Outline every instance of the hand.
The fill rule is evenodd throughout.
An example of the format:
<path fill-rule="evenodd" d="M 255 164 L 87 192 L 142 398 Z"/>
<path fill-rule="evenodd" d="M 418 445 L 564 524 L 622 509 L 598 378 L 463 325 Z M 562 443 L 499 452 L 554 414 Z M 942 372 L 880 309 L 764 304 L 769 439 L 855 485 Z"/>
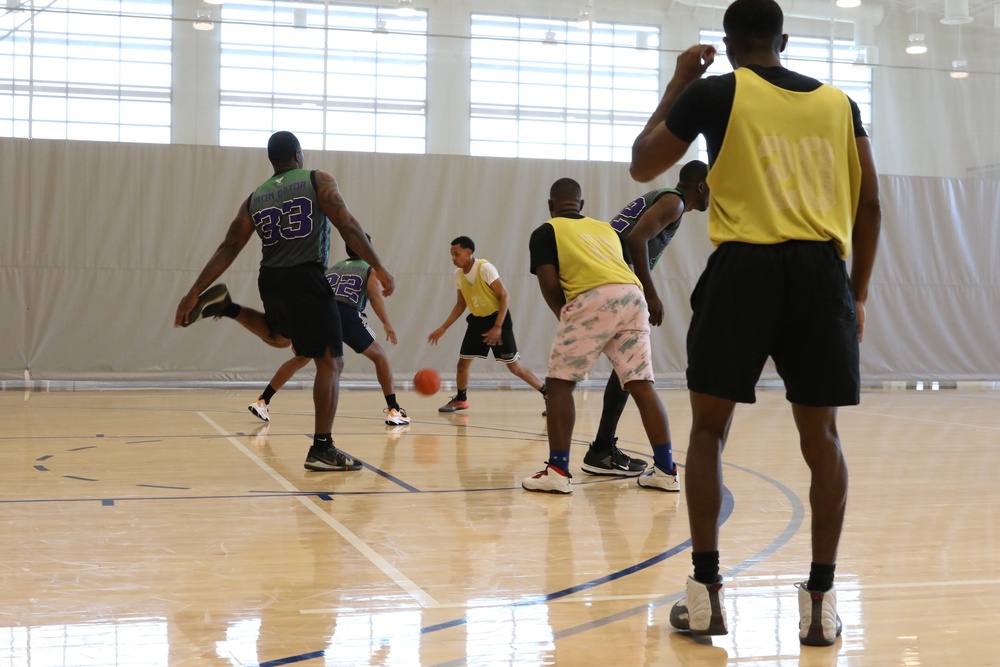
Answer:
<path fill-rule="evenodd" d="M 382 286 L 382 296 L 387 297 L 393 293 L 394 289 L 394 277 L 383 267 L 379 267 L 375 270 L 377 278 Z"/>
<path fill-rule="evenodd" d="M 689 84 L 701 78 L 702 76 L 713 63 L 717 51 L 715 46 L 699 44 L 691 47 L 678 55 L 675 71 L 673 78 Z"/>
<path fill-rule="evenodd" d="M 396 334 L 394 330 L 391 326 L 385 326 L 384 329 L 385 329 L 386 339 L 393 345 L 397 345 L 397 339 Z"/>
<path fill-rule="evenodd" d="M 482 335 L 483 340 L 487 345 L 492 346 L 501 344 L 502 327 L 494 327 Z"/>
<path fill-rule="evenodd" d="M 862 342 L 866 318 L 866 314 L 864 302 L 856 301 L 856 309 L 858 325 L 858 343 Z"/>
<path fill-rule="evenodd" d="M 176 328 L 184 326 L 188 324 L 188 316 L 194 308 L 197 303 L 199 294 L 190 292 L 183 297 L 178 306 L 176 311 L 174 327 Z"/>
<path fill-rule="evenodd" d="M 656 294 L 646 296 L 647 305 L 649 312 L 649 321 L 651 326 L 661 326 L 663 319 L 664 311 L 662 302 Z"/>
<path fill-rule="evenodd" d="M 428 343 L 432 345 L 436 345 L 438 341 L 443 335 L 445 332 L 445 328 L 438 328 L 432 332 L 428 337 Z"/>

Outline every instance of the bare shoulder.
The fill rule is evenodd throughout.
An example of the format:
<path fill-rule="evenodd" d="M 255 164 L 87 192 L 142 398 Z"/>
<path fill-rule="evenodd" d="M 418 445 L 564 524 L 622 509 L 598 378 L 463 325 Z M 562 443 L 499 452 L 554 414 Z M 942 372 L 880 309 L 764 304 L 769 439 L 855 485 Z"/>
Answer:
<path fill-rule="evenodd" d="M 322 170 L 315 170 L 315 181 L 318 188 L 330 188 L 337 189 L 337 182 L 333 175 L 326 171 Z"/>

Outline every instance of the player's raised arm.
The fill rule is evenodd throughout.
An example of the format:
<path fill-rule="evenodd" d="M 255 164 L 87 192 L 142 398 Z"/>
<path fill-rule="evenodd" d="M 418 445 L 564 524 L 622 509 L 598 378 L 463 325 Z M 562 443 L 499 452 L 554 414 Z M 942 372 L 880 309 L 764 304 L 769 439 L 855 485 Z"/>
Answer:
<path fill-rule="evenodd" d="M 196 305 L 199 295 L 219 278 L 238 256 L 254 233 L 254 225 L 249 213 L 247 200 L 245 200 L 231 223 L 224 239 L 213 254 L 188 292 L 179 303 L 175 316 L 175 327 L 187 326 L 189 315 Z"/>
<path fill-rule="evenodd" d="M 665 171 L 683 157 L 690 143 L 683 141 L 666 128 L 665 122 L 668 114 L 679 96 L 690 84 L 699 79 L 714 61 L 716 50 L 712 45 L 695 45 L 678 55 L 675 71 L 657 107 L 634 142 L 632 150 L 632 161 L 630 165 L 630 173 L 633 179 L 640 182 L 648 182 Z"/>
<path fill-rule="evenodd" d="M 390 296 L 394 290 L 394 278 L 383 265 L 361 226 L 349 210 L 341 194 L 336 180 L 330 173 L 318 169 L 315 173 L 316 189 L 323 211 L 340 234 L 347 245 L 352 248 L 357 255 L 371 265 L 381 284 L 383 296 Z"/>

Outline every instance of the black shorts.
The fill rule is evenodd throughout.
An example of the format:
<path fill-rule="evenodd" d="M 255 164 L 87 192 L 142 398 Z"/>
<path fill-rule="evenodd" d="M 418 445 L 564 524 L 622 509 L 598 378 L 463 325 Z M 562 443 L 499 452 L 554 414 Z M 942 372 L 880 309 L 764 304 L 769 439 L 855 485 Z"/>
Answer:
<path fill-rule="evenodd" d="M 312 358 L 323 357 L 328 347 L 333 357 L 343 357 L 340 315 L 323 267 L 318 264 L 304 264 L 295 267 L 281 268 L 261 267 L 258 279 L 258 287 L 268 323 L 272 330 L 290 339 L 296 354 Z"/>
<path fill-rule="evenodd" d="M 366 315 L 353 306 L 337 301 L 337 305 L 340 313 L 343 342 L 355 352 L 361 355 L 378 338 L 368 324 Z"/>
<path fill-rule="evenodd" d="M 483 339 L 483 335 L 495 326 L 496 313 L 486 316 L 480 316 L 468 315 L 466 319 L 468 326 L 460 350 L 460 358 L 478 358 L 487 359 L 491 349 L 495 359 L 505 363 L 511 363 L 517 361 L 518 353 L 514 337 L 511 316 L 509 310 L 502 325 L 501 340 L 500 345 L 488 346 Z"/>
<path fill-rule="evenodd" d="M 691 298 L 693 313 L 687 339 L 688 362 L 687 381 L 689 390 L 739 402 L 754 403 L 754 388 L 768 356 L 773 358 L 790 402 L 816 408 L 859 404 L 860 398 L 858 323 L 855 303 L 846 268 L 833 243 L 790 241 L 773 245 L 724 243 L 712 254 Z"/>

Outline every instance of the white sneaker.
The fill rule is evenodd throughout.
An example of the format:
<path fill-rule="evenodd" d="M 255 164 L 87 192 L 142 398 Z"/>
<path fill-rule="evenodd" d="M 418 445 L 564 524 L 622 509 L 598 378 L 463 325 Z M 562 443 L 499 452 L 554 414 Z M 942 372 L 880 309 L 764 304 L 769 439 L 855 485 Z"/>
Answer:
<path fill-rule="evenodd" d="M 720 578 L 715 584 L 704 584 L 690 577 L 686 581 L 686 598 L 674 604 L 670 614 L 670 624 L 678 630 L 688 631 L 693 635 L 723 635 L 728 633 L 726 612 L 723 597 L 723 584 Z"/>
<path fill-rule="evenodd" d="M 666 492 L 680 492 L 680 485 L 676 463 L 672 474 L 665 473 L 655 465 L 651 466 L 651 470 L 640 475 L 637 479 L 638 486 L 645 488 L 650 488 Z"/>
<path fill-rule="evenodd" d="M 546 468 L 532 476 L 525 478 L 522 482 L 522 487 L 528 491 L 552 493 L 568 494 L 572 492 L 571 480 L 571 474 L 553 466 L 546 462 Z"/>
<path fill-rule="evenodd" d="M 842 623 L 836 609 L 836 593 L 834 587 L 825 592 L 810 591 L 806 588 L 807 582 L 797 583 L 800 618 L 800 629 L 799 633 L 800 641 L 803 645 L 814 646 L 828 646 L 834 644 L 842 631 Z"/>
<path fill-rule="evenodd" d="M 263 421 L 269 422 L 268 406 L 263 399 L 258 399 L 249 405 L 248 408 L 250 412 Z"/>
<path fill-rule="evenodd" d="M 386 415 L 385 424 L 390 426 L 395 425 L 405 425 L 410 424 L 410 420 L 407 415 L 404 409 L 400 408 L 387 408 L 383 411 Z"/>

